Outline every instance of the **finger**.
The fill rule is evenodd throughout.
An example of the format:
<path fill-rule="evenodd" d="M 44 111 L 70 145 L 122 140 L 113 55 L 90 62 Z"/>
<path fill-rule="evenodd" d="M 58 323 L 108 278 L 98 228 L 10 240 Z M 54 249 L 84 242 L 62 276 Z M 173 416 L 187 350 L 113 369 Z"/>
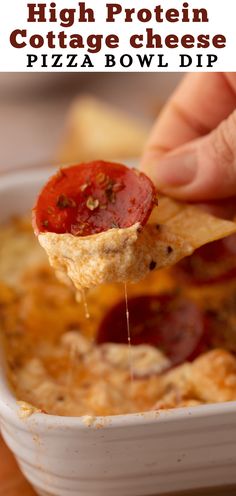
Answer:
<path fill-rule="evenodd" d="M 229 116 L 236 106 L 236 74 L 227 74 L 219 73 L 209 74 L 203 73 L 195 74 L 197 73 L 186 76 L 163 110 L 154 127 L 147 145 L 142 162 L 142 168 L 152 176 L 152 172 L 153 168 L 157 167 L 157 160 L 162 154 L 208 133 L 218 125 L 221 121 Z"/>
<path fill-rule="evenodd" d="M 230 197 L 236 195 L 236 110 L 213 131 L 206 136 L 193 141 L 164 156 L 159 162 L 155 171 L 154 180 L 158 188 L 167 194 L 183 200 L 199 201 Z"/>

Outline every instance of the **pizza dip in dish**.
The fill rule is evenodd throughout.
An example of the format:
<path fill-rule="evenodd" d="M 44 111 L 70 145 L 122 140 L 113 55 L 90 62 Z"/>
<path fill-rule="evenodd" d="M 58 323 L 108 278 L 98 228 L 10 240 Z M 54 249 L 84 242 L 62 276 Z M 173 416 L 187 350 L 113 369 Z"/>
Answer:
<path fill-rule="evenodd" d="M 9 381 L 17 399 L 47 414 L 75 416 L 91 415 L 105 416 L 165 409 L 236 400 L 236 225 L 232 215 L 230 220 L 214 216 L 197 207 L 178 203 L 158 195 L 158 207 L 155 188 L 147 177 L 123 166 L 98 162 L 91 164 L 64 169 L 50 180 L 40 195 L 34 211 L 34 228 L 41 244 L 34 235 L 30 221 L 24 218 L 14 219 L 0 229 L 0 317 L 1 335 L 6 352 Z M 51 268 L 40 244 L 45 248 L 51 263 Z M 78 289 L 84 297 L 78 302 Z"/>

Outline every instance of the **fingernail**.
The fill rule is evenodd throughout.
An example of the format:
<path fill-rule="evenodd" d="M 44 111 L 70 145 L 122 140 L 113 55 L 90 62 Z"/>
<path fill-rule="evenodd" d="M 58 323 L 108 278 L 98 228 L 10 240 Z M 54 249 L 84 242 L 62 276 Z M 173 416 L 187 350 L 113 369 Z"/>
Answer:
<path fill-rule="evenodd" d="M 155 169 L 155 181 L 157 186 L 164 187 L 178 187 L 187 185 L 193 181 L 196 175 L 197 171 L 197 157 L 194 151 L 189 151 L 177 153 L 171 153 L 167 155 L 157 162 Z"/>

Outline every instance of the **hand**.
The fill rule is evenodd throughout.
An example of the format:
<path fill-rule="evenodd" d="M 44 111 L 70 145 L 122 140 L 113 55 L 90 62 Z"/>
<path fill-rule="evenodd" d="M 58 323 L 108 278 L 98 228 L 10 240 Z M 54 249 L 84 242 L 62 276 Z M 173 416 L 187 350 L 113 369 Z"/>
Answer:
<path fill-rule="evenodd" d="M 157 186 L 158 190 L 176 198 L 184 200 L 199 201 L 224 198 L 236 195 L 236 73 L 194 73 L 185 77 L 164 108 L 153 129 L 142 160 L 142 169 L 149 174 Z"/>

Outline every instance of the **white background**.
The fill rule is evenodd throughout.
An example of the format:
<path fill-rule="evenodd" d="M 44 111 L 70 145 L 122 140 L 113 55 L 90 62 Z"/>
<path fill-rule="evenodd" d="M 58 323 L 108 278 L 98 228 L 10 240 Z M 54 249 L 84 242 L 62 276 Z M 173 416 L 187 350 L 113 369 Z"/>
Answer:
<path fill-rule="evenodd" d="M 235 54 L 236 40 L 235 22 L 236 18 L 236 0 L 228 0 L 224 2 L 218 0 L 188 0 L 190 8 L 208 8 L 209 23 L 157 23 L 154 19 L 148 23 L 142 23 L 137 20 L 131 23 L 124 23 L 124 16 L 120 13 L 115 23 L 106 23 L 106 0 L 88 0 L 85 5 L 95 10 L 96 23 L 76 23 L 71 28 L 61 27 L 59 23 L 27 23 L 28 12 L 27 3 L 34 3 L 30 0 L 8 0 L 1 3 L 0 28 L 0 71 L 30 72 L 68 71 L 82 72 L 141 71 L 145 72 L 152 71 L 192 71 L 236 71 L 236 58 Z M 104 46 L 99 54 L 90 54 L 94 68 L 81 68 L 80 64 L 84 61 L 84 56 L 87 52 L 86 48 L 64 50 L 57 48 L 53 50 L 45 46 L 40 49 L 33 49 L 29 47 L 18 49 L 11 47 L 9 39 L 10 33 L 17 28 L 22 29 L 27 29 L 29 36 L 33 34 L 45 34 L 52 30 L 57 33 L 63 30 L 68 34 L 80 33 L 85 38 L 90 34 L 117 34 L 120 38 L 120 48 L 110 50 Z M 153 28 L 156 33 L 164 37 L 171 33 L 180 36 L 186 34 L 208 34 L 212 36 L 216 34 L 222 34 L 226 36 L 227 42 L 226 48 L 222 49 L 211 48 L 207 49 L 185 49 L 181 48 L 171 49 L 163 48 L 159 50 L 151 49 L 132 49 L 129 44 L 130 36 L 135 33 L 145 33 L 147 27 Z M 177 8 L 181 10 L 183 2 L 179 0 L 162 0 L 162 2 L 153 0 L 116 0 L 125 8 L 133 8 L 137 9 L 146 8 L 153 10 L 155 6 L 161 4 L 164 9 L 171 8 Z M 142 54 L 155 53 L 154 61 L 149 70 L 146 66 L 142 70 L 136 56 Z M 179 68 L 179 53 L 191 55 L 193 61 L 192 65 L 186 68 Z M 78 2 L 74 0 L 56 0 L 58 11 L 63 8 L 77 8 Z M 133 56 L 133 65 L 128 68 L 122 68 L 118 61 L 125 52 Z M 66 68 L 66 57 L 67 53 L 78 54 L 77 62 L 80 65 L 76 68 Z M 105 53 L 112 53 L 116 56 L 117 64 L 114 68 L 104 68 Z M 51 56 L 53 54 L 63 54 L 63 68 L 51 68 Z M 34 65 L 33 69 L 27 68 L 27 54 L 38 54 L 38 62 Z M 218 60 L 213 68 L 207 68 L 207 54 L 218 54 Z M 169 63 L 168 67 L 162 68 L 158 67 L 158 59 L 157 54 L 164 54 L 164 59 Z M 41 53 L 48 54 L 48 68 L 41 68 Z M 196 68 L 196 54 L 203 54 L 203 67 Z M 49 6 L 52 1 L 44 0 L 44 2 Z"/>

